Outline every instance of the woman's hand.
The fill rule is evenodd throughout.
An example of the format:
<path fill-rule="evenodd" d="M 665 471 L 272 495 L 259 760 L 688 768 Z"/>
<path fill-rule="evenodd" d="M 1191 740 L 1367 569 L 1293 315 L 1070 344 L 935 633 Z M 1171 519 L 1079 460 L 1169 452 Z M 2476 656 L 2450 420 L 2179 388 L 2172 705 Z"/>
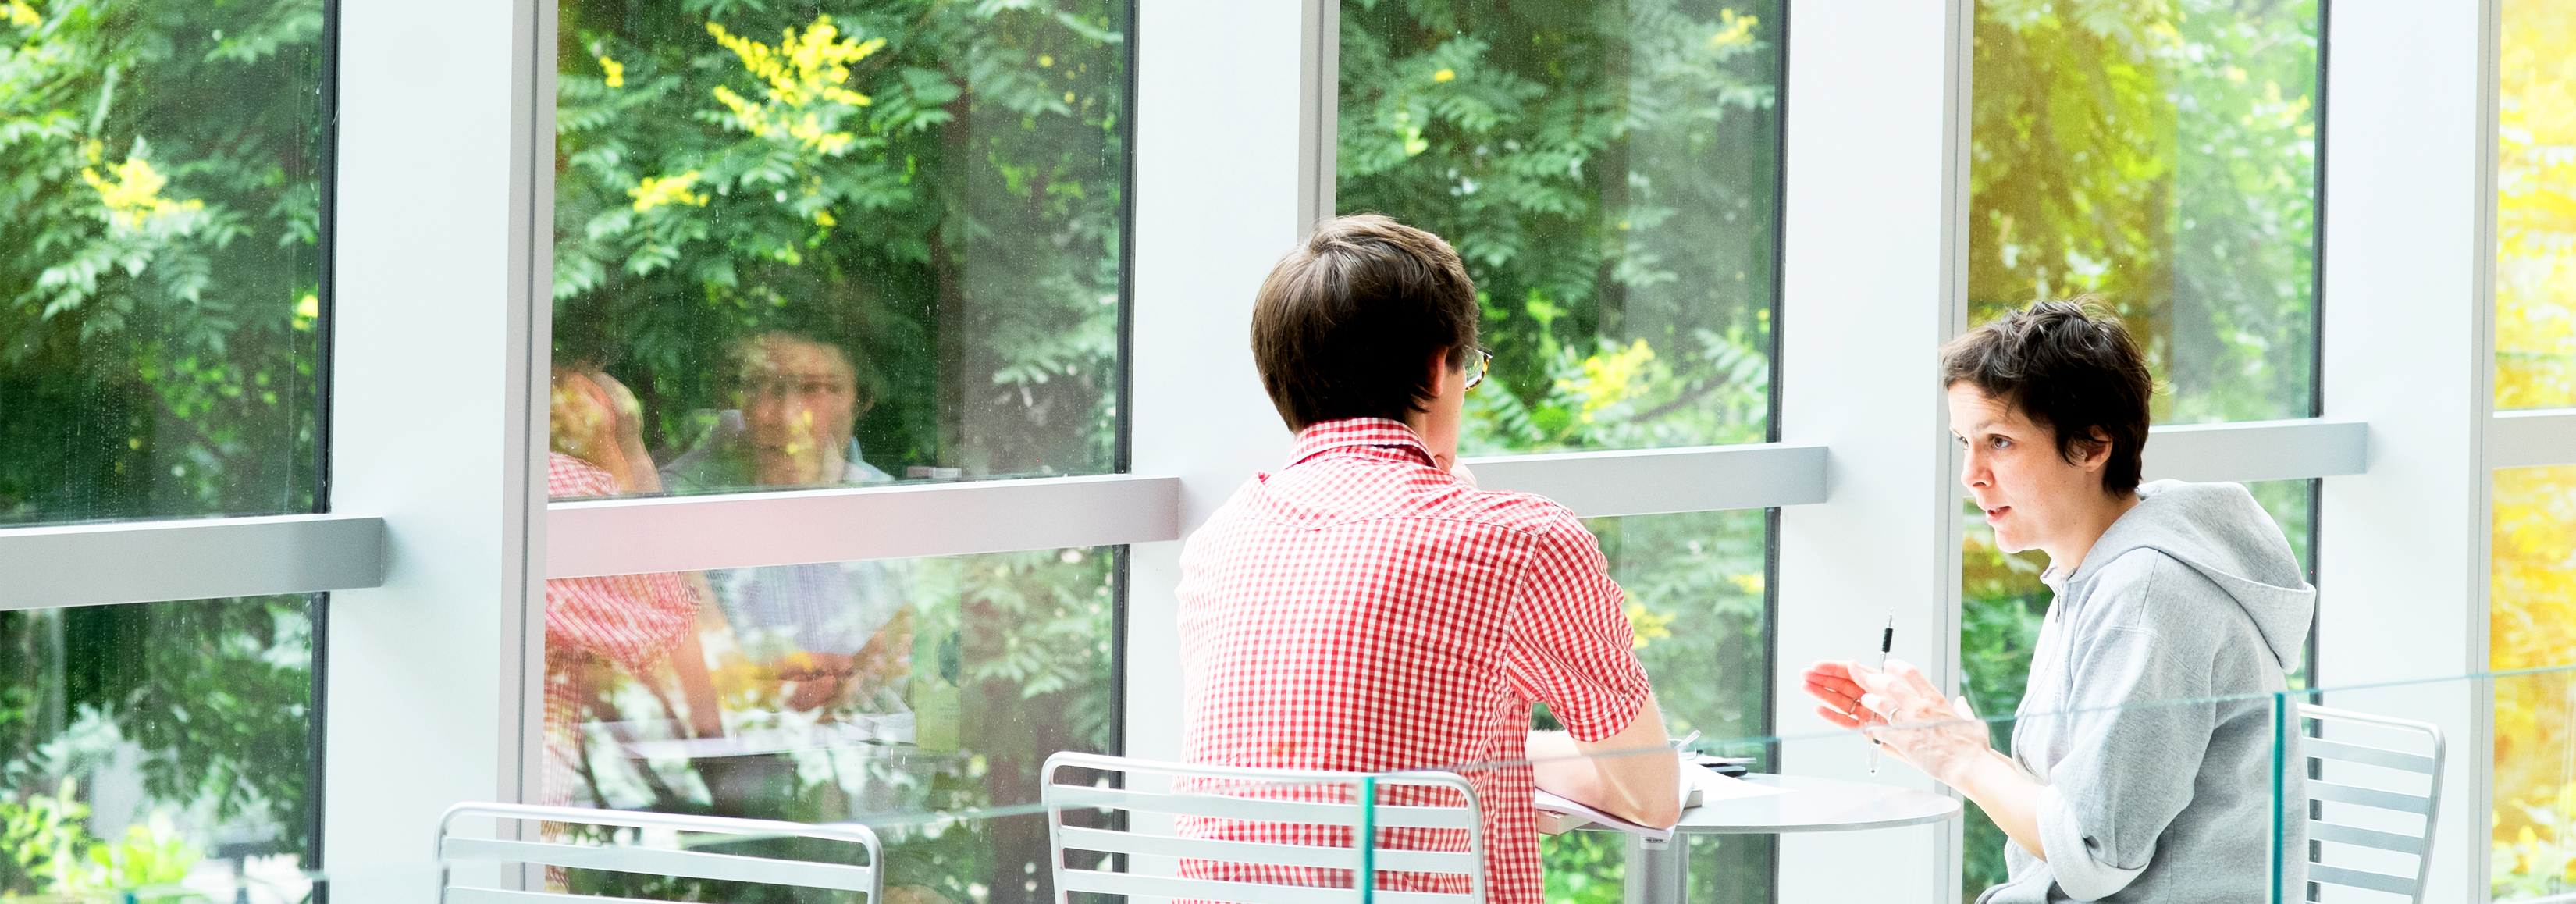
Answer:
<path fill-rule="evenodd" d="M 1917 668 L 1900 660 L 1891 660 L 1883 673 L 1852 664 L 1850 677 L 1864 692 L 1858 700 L 1860 706 L 1877 717 L 1881 726 L 1870 730 L 1889 750 L 1942 783 L 1958 788 L 1968 783 L 1967 772 L 1989 766 L 1992 755 L 1988 725 L 1975 717 L 1964 696 L 1948 702 Z"/>

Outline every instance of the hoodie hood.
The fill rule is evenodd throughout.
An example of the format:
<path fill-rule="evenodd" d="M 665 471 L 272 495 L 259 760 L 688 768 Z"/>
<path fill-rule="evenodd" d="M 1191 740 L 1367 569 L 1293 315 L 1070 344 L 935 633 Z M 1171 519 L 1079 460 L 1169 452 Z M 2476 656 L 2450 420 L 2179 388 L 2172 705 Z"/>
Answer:
<path fill-rule="evenodd" d="M 2294 670 L 2302 657 L 2315 601 L 2316 589 L 2305 581 L 2300 567 L 2281 530 L 2241 484 L 2160 480 L 2139 486 L 2140 503 L 2119 519 L 2097 541 L 2073 576 L 2059 576 L 2065 585 L 2081 584 L 2128 552 L 2143 548 L 2156 550 L 2201 573 L 2228 594 L 2247 615 L 2284 671 Z"/>

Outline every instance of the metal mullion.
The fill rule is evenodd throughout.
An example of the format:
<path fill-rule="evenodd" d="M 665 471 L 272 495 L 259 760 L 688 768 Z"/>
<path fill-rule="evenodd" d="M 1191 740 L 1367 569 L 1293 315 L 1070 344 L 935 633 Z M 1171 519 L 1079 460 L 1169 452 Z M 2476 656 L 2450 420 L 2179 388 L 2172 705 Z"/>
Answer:
<path fill-rule="evenodd" d="M 552 503 L 547 513 L 546 577 L 559 578 L 1128 544 L 1180 539 L 1180 481 L 1173 477 L 1104 475 L 943 484 L 917 484 L 845 489 Z"/>
<path fill-rule="evenodd" d="M 0 609 L 29 609 L 322 592 L 377 587 L 384 581 L 386 522 L 376 517 L 324 514 L 76 525 L 0 530 L 0 573 L 9 575 Z"/>

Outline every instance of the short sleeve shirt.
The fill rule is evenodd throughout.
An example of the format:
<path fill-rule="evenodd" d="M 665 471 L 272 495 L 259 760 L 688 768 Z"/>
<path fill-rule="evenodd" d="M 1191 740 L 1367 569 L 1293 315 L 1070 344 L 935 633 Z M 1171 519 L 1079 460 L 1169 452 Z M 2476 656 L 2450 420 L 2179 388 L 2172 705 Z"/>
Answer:
<path fill-rule="evenodd" d="M 1178 593 L 1187 715 L 1185 753 L 1188 762 L 1255 768 L 1357 771 L 1446 768 L 1469 776 L 1485 813 L 1487 898 L 1500 904 L 1541 904 L 1541 889 L 1530 769 L 1475 765 L 1523 760 L 1532 704 L 1543 702 L 1578 740 L 1598 741 L 1625 729 L 1649 691 L 1617 587 L 1593 537 L 1565 508 L 1536 495 L 1482 491 L 1435 467 L 1426 446 L 1400 422 L 1371 418 L 1318 422 L 1301 433 L 1284 470 L 1248 482 L 1186 544 Z M 1346 830 L 1185 820 L 1183 832 L 1206 837 L 1348 846 Z M 1347 887 L 1349 871 L 1183 864 L 1187 873 L 1249 881 Z M 1457 831 L 1385 829 L 1379 843 L 1390 849 L 1460 849 Z M 1386 873 L 1378 888 L 1467 891 L 1457 879 Z"/>

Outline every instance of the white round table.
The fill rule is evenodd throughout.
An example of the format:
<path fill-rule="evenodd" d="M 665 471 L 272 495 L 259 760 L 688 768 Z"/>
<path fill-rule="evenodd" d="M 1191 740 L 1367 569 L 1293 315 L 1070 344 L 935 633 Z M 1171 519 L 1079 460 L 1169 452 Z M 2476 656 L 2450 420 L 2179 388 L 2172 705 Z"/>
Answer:
<path fill-rule="evenodd" d="M 1677 837 L 1698 834 L 1764 834 L 1871 830 L 1929 824 L 1958 817 L 1962 811 L 1959 800 L 1939 794 L 1883 784 L 1814 777 L 1753 774 L 1743 777 L 1748 782 L 1782 788 L 1784 793 L 1715 801 L 1685 811 L 1673 831 Z M 1687 837 L 1668 842 L 1649 841 L 1646 836 L 1630 833 L 1626 841 L 1627 904 L 1684 904 L 1687 878 Z M 1597 823 L 1583 830 L 1614 831 Z"/>

